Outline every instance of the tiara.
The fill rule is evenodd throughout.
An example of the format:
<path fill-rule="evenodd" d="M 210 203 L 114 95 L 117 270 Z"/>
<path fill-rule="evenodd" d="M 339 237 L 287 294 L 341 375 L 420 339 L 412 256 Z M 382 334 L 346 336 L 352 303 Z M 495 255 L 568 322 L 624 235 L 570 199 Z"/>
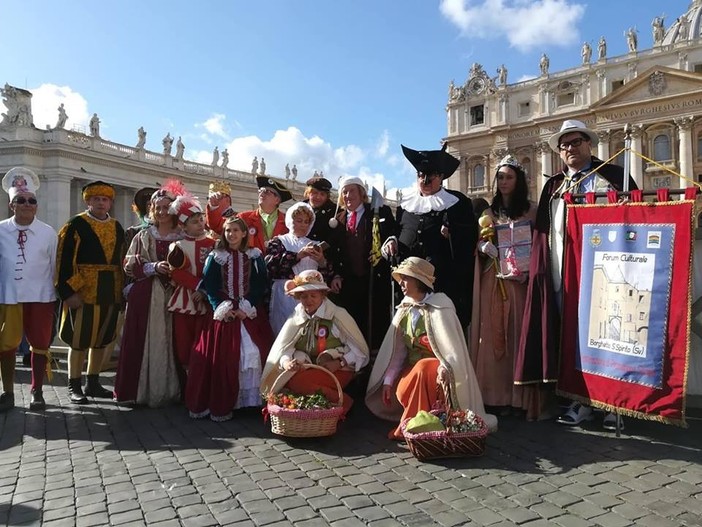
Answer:
<path fill-rule="evenodd" d="M 505 165 L 513 167 L 523 171 L 524 169 L 522 165 L 510 154 L 507 154 L 498 164 L 498 168 L 501 166 L 505 166 Z"/>

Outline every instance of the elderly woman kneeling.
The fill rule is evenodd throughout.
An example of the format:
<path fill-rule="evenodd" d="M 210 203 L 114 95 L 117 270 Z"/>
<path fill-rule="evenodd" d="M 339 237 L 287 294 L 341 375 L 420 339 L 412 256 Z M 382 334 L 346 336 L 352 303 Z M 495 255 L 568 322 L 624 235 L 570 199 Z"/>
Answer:
<path fill-rule="evenodd" d="M 292 392 L 299 395 L 310 395 L 320 391 L 333 403 L 338 402 L 338 392 L 334 380 L 322 370 L 303 368 L 304 363 L 313 363 L 323 367 L 335 376 L 342 388 L 346 387 L 358 371 L 367 364 L 369 352 L 360 330 L 348 312 L 327 299 L 328 288 L 320 272 L 307 269 L 285 284 L 286 292 L 299 301 L 292 316 L 287 320 L 272 347 L 262 375 L 261 390 L 265 398 L 278 375 L 284 371 L 287 378 L 286 387 Z M 344 411 L 348 411 L 354 401 L 344 393 L 343 403 Z"/>
<path fill-rule="evenodd" d="M 453 304 L 446 294 L 433 292 L 434 266 L 422 258 L 410 257 L 405 260 L 393 271 L 392 276 L 399 283 L 405 297 L 400 304 L 382 344 L 370 377 L 366 398 L 367 407 L 378 417 L 400 423 L 388 434 L 391 439 L 403 440 L 401 424 L 404 419 L 414 417 L 420 410 L 429 411 L 437 400 L 437 388 L 444 385 L 451 398 L 451 407 L 474 411 L 483 418 L 492 432 L 497 428 L 497 417 L 485 413 L 482 397 L 470 359 L 464 335 Z"/>

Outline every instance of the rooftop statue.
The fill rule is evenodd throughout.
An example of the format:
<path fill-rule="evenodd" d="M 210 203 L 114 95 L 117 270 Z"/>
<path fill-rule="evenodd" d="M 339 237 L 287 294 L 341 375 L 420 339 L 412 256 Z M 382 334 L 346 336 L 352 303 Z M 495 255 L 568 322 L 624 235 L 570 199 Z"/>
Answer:
<path fill-rule="evenodd" d="M 90 135 L 94 137 L 100 137 L 100 120 L 97 114 L 98 113 L 94 113 L 90 120 L 89 125 L 90 131 Z"/>
<path fill-rule="evenodd" d="M 543 53 L 540 59 L 539 65 L 540 67 L 541 74 L 545 76 L 548 75 L 549 65 L 550 65 L 550 61 L 548 57 L 545 53 Z"/>
<path fill-rule="evenodd" d="M 507 83 L 507 77 L 508 71 L 504 64 L 503 64 L 497 69 L 498 77 L 498 81 L 500 85 L 501 86 L 505 86 Z"/>
<path fill-rule="evenodd" d="M 591 60 L 592 52 L 592 48 L 588 42 L 585 42 L 582 47 L 581 54 L 582 60 L 582 64 L 585 65 L 590 64 Z"/>
<path fill-rule="evenodd" d="M 68 118 L 68 116 L 66 112 L 64 107 L 64 103 L 61 103 L 59 107 L 58 108 L 58 120 L 55 128 L 58 129 L 62 129 L 64 128 Z"/>
<path fill-rule="evenodd" d="M 138 130 L 138 141 L 136 145 L 137 150 L 138 149 L 143 149 L 145 145 L 147 132 L 144 129 L 142 125 Z"/>
<path fill-rule="evenodd" d="M 229 156 L 228 149 L 224 148 L 226 149 L 222 152 L 222 160 L 221 167 L 223 168 L 227 168 L 228 166 L 229 160 Z"/>
<path fill-rule="evenodd" d="M 262 156 L 260 163 L 260 175 L 266 175 L 266 165 L 265 160 Z"/>
<path fill-rule="evenodd" d="M 14 87 L 6 83 L 4 88 L 0 88 L 0 94 L 3 98 L 3 103 L 7 109 L 7 113 L 3 113 L 0 125 L 25 126 L 33 126 L 33 118 L 31 112 L 31 99 L 32 95 L 29 91 Z"/>
<path fill-rule="evenodd" d="M 182 141 L 181 137 L 180 135 L 176 144 L 176 152 L 175 159 L 177 160 L 181 160 L 183 159 L 185 147 Z"/>
<path fill-rule="evenodd" d="M 665 16 L 663 15 L 654 18 L 652 22 L 652 27 L 653 41 L 654 45 L 660 45 L 663 41 L 665 34 L 664 22 Z"/>
<path fill-rule="evenodd" d="M 171 155 L 173 141 L 173 137 L 170 136 L 170 133 L 167 133 L 167 136 L 164 137 L 162 141 L 163 149 L 163 154 L 166 155 Z"/>
<path fill-rule="evenodd" d="M 252 174 L 256 174 L 258 170 L 259 166 L 259 162 L 258 161 L 257 156 L 255 156 L 252 162 L 252 166 L 251 171 Z"/>
<path fill-rule="evenodd" d="M 630 27 L 625 34 L 628 48 L 629 52 L 636 52 L 638 45 L 637 31 L 634 27 Z"/>
<path fill-rule="evenodd" d="M 598 43 L 598 60 L 603 60 L 606 58 L 607 48 L 607 44 L 604 36 L 601 36 Z"/>
<path fill-rule="evenodd" d="M 219 161 L 220 154 L 217 146 L 216 146 L 213 151 L 213 157 L 212 161 L 211 166 L 217 166 L 217 165 Z"/>

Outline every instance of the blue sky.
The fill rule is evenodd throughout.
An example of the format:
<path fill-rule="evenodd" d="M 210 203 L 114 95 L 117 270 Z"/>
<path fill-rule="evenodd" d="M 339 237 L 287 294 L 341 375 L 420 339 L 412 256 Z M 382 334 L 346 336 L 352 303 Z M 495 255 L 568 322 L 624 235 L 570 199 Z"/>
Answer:
<path fill-rule="evenodd" d="M 437 148 L 446 133 L 445 107 L 449 82 L 464 83 L 472 63 L 479 62 L 491 76 L 502 62 L 509 68 L 508 83 L 537 75 L 540 54 L 549 54 L 551 72 L 579 65 L 582 42 L 590 41 L 595 49 L 600 35 L 606 36 L 609 57 L 626 53 L 625 29 L 633 26 L 639 30 L 639 49 L 651 48 L 651 19 L 664 14 L 666 28 L 690 6 L 687 0 L 417 0 L 241 0 L 201 2 L 185 1 L 60 2 L 0 0 L 4 23 L 0 38 L 0 82 L 32 90 L 35 125 L 41 128 L 56 122 L 58 104 L 63 101 L 69 116 L 68 127 L 86 127 L 92 113 L 100 115 L 102 137 L 134 146 L 140 125 L 148 132 L 146 148 L 160 153 L 165 133 L 183 137 L 187 158 L 210 163 L 214 146 L 230 151 L 229 167 L 249 171 L 253 156 L 265 157 L 269 174 L 283 176 L 284 163 L 297 164 L 301 181 L 319 169 L 336 184 L 338 176 L 356 174 L 381 187 L 384 178 L 389 188 L 409 186 L 414 181 L 412 169 L 401 155 L 400 143 L 419 149 Z"/>

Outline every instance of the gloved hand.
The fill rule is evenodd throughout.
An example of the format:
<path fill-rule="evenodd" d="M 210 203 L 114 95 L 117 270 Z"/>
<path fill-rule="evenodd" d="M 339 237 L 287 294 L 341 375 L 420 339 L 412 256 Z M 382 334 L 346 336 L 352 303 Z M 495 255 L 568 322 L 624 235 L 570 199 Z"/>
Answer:
<path fill-rule="evenodd" d="M 483 241 L 478 243 L 478 247 L 479 251 L 485 254 L 491 258 L 497 258 L 499 253 L 497 249 L 493 243 L 489 241 Z"/>

